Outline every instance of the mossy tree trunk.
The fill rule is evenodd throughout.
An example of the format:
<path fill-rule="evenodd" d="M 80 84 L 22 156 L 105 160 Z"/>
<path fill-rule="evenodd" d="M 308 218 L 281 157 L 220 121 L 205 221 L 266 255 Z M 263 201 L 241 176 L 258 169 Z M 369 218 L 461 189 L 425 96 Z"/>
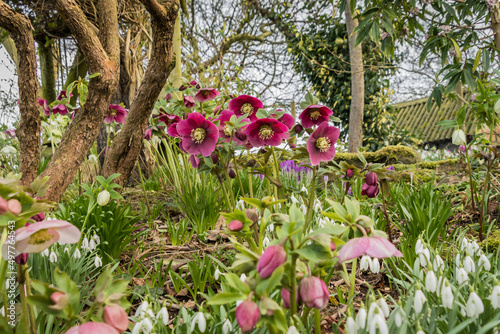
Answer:
<path fill-rule="evenodd" d="M 44 34 L 38 41 L 37 39 L 38 47 L 38 51 L 40 62 L 40 69 L 42 85 L 42 97 L 50 103 L 56 99 L 56 80 L 55 65 L 53 51 L 53 41 L 47 39 Z"/>

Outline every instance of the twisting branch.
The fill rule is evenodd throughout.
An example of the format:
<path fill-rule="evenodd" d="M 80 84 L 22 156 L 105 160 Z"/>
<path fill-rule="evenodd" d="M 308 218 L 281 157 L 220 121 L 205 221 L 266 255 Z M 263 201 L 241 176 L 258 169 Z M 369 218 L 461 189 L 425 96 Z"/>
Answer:
<path fill-rule="evenodd" d="M 38 87 L 36 53 L 31 24 L 28 18 L 21 14 L 17 13 L 2 1 L 0 1 L 0 26 L 8 31 L 15 42 L 17 50 L 18 65 L 18 82 L 20 98 L 19 104 L 20 114 L 21 114 L 19 127 L 16 133 L 20 146 L 20 163 L 19 170 L 22 174 L 22 181 L 24 185 L 28 185 L 36 178 L 39 163 L 40 147 L 40 137 L 41 121 L 37 101 L 37 93 Z"/>

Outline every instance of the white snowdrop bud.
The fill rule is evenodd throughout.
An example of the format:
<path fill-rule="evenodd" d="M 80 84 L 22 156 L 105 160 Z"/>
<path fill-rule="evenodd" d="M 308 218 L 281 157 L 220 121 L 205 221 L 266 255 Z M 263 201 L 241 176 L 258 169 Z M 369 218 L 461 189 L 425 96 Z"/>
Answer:
<path fill-rule="evenodd" d="M 263 247 L 266 248 L 267 248 L 270 243 L 270 241 L 268 237 L 266 236 L 263 240 Z"/>
<path fill-rule="evenodd" d="M 370 257 L 365 255 L 361 258 L 360 265 L 360 269 L 363 270 L 368 270 L 372 262 Z"/>
<path fill-rule="evenodd" d="M 294 204 L 298 204 L 298 201 L 293 194 L 290 196 L 291 203 L 292 202 Z"/>
<path fill-rule="evenodd" d="M 467 273 L 465 269 L 461 267 L 462 268 L 457 268 L 456 273 L 456 278 L 457 280 L 460 285 L 464 283 L 468 282 L 469 278 Z"/>
<path fill-rule="evenodd" d="M 247 278 L 248 277 L 244 274 L 241 274 L 240 279 L 243 283 L 245 283 Z"/>
<path fill-rule="evenodd" d="M 81 246 L 82 249 L 86 251 L 90 250 L 89 249 L 89 241 L 86 236 L 82 241 Z"/>
<path fill-rule="evenodd" d="M 302 186 L 301 192 L 305 192 L 306 194 L 307 195 L 308 195 L 308 191 L 306 187 L 304 186 Z"/>
<path fill-rule="evenodd" d="M 370 324 L 370 329 L 369 334 L 378 334 L 376 333 L 383 334 L 387 334 L 389 333 L 387 325 L 385 321 L 385 320 L 381 314 L 376 314 L 373 318 Z"/>
<path fill-rule="evenodd" d="M 423 248 L 419 254 L 419 257 L 421 266 L 425 268 L 427 265 L 427 261 L 430 261 L 430 252 L 428 248 Z"/>
<path fill-rule="evenodd" d="M 203 313 L 202 312 L 198 312 L 192 320 L 191 327 L 191 332 L 193 332 L 197 323 L 198 327 L 199 331 L 200 329 L 200 332 L 204 333 L 206 329 L 206 320 Z"/>
<path fill-rule="evenodd" d="M 469 244 L 468 240 L 464 237 L 461 242 L 460 244 L 460 248 L 462 252 L 463 251 L 469 246 Z"/>
<path fill-rule="evenodd" d="M 468 316 L 467 315 L 467 313 L 465 309 L 465 308 L 462 307 L 460 311 L 461 315 L 464 317 Z"/>
<path fill-rule="evenodd" d="M 367 313 L 365 308 L 363 307 L 361 307 L 358 312 L 356 316 L 356 324 L 358 328 L 363 329 L 365 328 L 367 319 Z"/>
<path fill-rule="evenodd" d="M 287 334 L 300 334 L 298 330 L 297 330 L 295 326 L 292 326 L 288 328 Z"/>
<path fill-rule="evenodd" d="M 94 262 L 96 268 L 98 268 L 102 266 L 102 261 L 100 257 L 96 255 Z"/>
<path fill-rule="evenodd" d="M 381 297 L 381 298 L 378 299 L 377 302 L 378 305 L 382 311 L 383 314 L 385 318 L 388 318 L 390 314 L 390 309 L 385 299 Z"/>
<path fill-rule="evenodd" d="M 350 334 L 357 334 L 357 326 L 355 320 L 350 316 L 349 316 L 346 321 L 346 325 L 347 333 Z"/>
<path fill-rule="evenodd" d="M 466 271 L 470 273 L 475 272 L 475 264 L 472 258 L 468 255 L 467 255 L 464 260 L 463 262 L 464 268 Z"/>
<path fill-rule="evenodd" d="M 306 215 L 307 213 L 307 208 L 303 203 L 300 207 L 301 212 L 302 210 L 303 215 Z"/>
<path fill-rule="evenodd" d="M 46 257 L 49 256 L 49 250 L 48 248 L 46 249 L 45 250 L 41 252 L 42 257 Z"/>
<path fill-rule="evenodd" d="M 274 224 L 271 223 L 270 225 L 269 223 L 266 229 L 267 231 L 272 232 L 274 231 Z"/>
<path fill-rule="evenodd" d="M 218 281 L 221 274 L 222 274 L 218 268 L 215 270 L 214 276 L 215 280 L 216 280 Z"/>
<path fill-rule="evenodd" d="M 445 308 L 452 309 L 453 307 L 453 300 L 454 298 L 453 293 L 451 287 L 449 283 L 446 279 L 444 279 L 442 291 L 441 289 L 441 296 L 442 304 Z"/>
<path fill-rule="evenodd" d="M 81 257 L 81 253 L 79 249 L 77 248 L 76 248 L 73 254 L 73 257 L 76 259 L 80 259 Z"/>
<path fill-rule="evenodd" d="M 427 274 L 425 278 L 425 286 L 427 291 L 432 292 L 436 292 L 437 286 L 437 279 L 435 274 L 431 269 Z"/>
<path fill-rule="evenodd" d="M 420 329 L 421 330 L 418 330 L 416 334 L 425 334 L 425 332 L 424 331 Z"/>
<path fill-rule="evenodd" d="M 232 326 L 231 322 L 230 322 L 227 318 L 223 324 L 222 328 L 223 334 L 228 334 L 233 329 Z"/>
<path fill-rule="evenodd" d="M 500 308 L 500 285 L 495 285 L 497 286 L 494 286 L 491 293 L 489 297 L 487 297 L 490 301 L 493 308 L 493 309 L 497 309 Z"/>
<path fill-rule="evenodd" d="M 3 317 L 5 317 L 5 306 L 2 306 L 0 309 L 0 315 Z"/>
<path fill-rule="evenodd" d="M 55 252 L 51 252 L 49 256 L 49 260 L 52 264 L 53 263 L 57 262 L 57 258 L 58 259 L 56 254 Z"/>
<path fill-rule="evenodd" d="M 168 311 L 166 307 L 162 307 L 158 313 L 156 317 L 156 319 L 161 320 L 166 327 L 169 321 L 169 316 Z"/>
<path fill-rule="evenodd" d="M 418 239 L 415 246 L 415 250 L 416 254 L 418 254 L 422 251 L 424 247 L 421 239 Z"/>
<path fill-rule="evenodd" d="M 145 300 L 144 300 L 137 309 L 135 313 L 135 314 L 136 317 L 140 317 L 142 313 L 149 309 L 149 303 Z"/>
<path fill-rule="evenodd" d="M 96 243 L 95 243 L 94 239 L 90 239 L 89 246 L 89 250 L 92 251 L 96 249 L 97 247 Z"/>
<path fill-rule="evenodd" d="M 469 244 L 469 250 L 470 248 L 469 252 L 473 255 L 480 250 L 480 247 L 476 241 L 475 240 Z"/>
<path fill-rule="evenodd" d="M 398 328 L 401 327 L 401 326 L 403 322 L 406 317 L 406 315 L 404 311 L 401 307 L 396 308 L 395 311 L 394 310 L 395 314 L 394 320 L 395 318 L 395 323 Z"/>
<path fill-rule="evenodd" d="M 438 255 L 436 255 L 436 256 L 433 263 L 433 268 L 435 268 L 435 270 L 444 270 L 444 262 L 440 256 Z"/>
<path fill-rule="evenodd" d="M 421 290 L 419 289 L 417 289 L 415 293 L 413 306 L 416 313 L 421 313 L 423 306 L 427 300 L 425 296 Z"/>
<path fill-rule="evenodd" d="M 70 254 L 70 252 L 68 247 L 65 247 L 64 250 L 64 252 L 68 254 L 69 256 Z"/>
<path fill-rule="evenodd" d="M 490 271 L 491 267 L 490 261 L 488 259 L 485 254 L 482 254 L 479 259 L 478 261 L 478 265 L 481 267 L 482 266 L 486 271 Z"/>
<path fill-rule="evenodd" d="M 370 271 L 375 274 L 378 274 L 380 270 L 380 264 L 378 259 L 377 258 L 373 258 L 370 264 Z"/>
<path fill-rule="evenodd" d="M 478 316 L 484 312 L 484 305 L 481 299 L 477 294 L 477 293 L 473 291 L 473 292 L 470 293 L 466 306 L 467 315 L 470 317 L 474 317 Z"/>

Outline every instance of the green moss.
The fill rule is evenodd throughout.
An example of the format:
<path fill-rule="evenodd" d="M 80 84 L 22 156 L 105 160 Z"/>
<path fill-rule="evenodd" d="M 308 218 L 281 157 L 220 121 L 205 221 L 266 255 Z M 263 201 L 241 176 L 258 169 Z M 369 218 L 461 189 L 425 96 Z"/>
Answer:
<path fill-rule="evenodd" d="M 417 167 L 427 169 L 434 169 L 438 166 L 442 166 L 444 165 L 451 166 L 455 165 L 459 163 L 460 159 L 445 159 L 447 160 L 433 161 L 424 161 L 416 164 Z"/>
<path fill-rule="evenodd" d="M 500 245 L 500 231 L 498 230 L 491 233 L 488 238 L 479 243 L 480 246 L 484 252 L 488 251 L 489 253 L 493 253 L 497 251 Z"/>
<path fill-rule="evenodd" d="M 411 182 L 412 175 L 413 173 L 413 183 L 420 184 L 420 183 L 429 182 L 433 180 L 432 171 L 428 170 L 415 169 L 413 170 L 401 171 L 397 173 L 397 178 L 402 181 Z"/>
<path fill-rule="evenodd" d="M 396 163 L 410 164 L 418 162 L 420 159 L 416 152 L 412 149 L 405 146 L 399 145 L 397 146 L 388 146 L 381 149 L 375 152 L 364 152 L 362 153 L 365 158 L 368 162 L 375 163 L 398 164 Z M 337 153 L 334 159 L 336 161 L 345 161 L 351 164 L 359 164 L 360 162 L 358 156 L 354 153 Z"/>

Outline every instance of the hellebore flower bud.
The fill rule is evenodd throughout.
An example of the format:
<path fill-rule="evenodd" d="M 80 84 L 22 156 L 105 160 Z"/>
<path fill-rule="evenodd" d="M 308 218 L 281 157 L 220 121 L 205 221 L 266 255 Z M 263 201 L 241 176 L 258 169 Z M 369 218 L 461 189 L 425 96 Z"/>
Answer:
<path fill-rule="evenodd" d="M 1 197 L 0 198 L 0 214 L 5 214 L 8 210 L 8 205 L 6 200 Z"/>
<path fill-rule="evenodd" d="M 108 204 L 110 200 L 110 193 L 106 190 L 104 190 L 99 193 L 97 198 L 97 202 L 100 206 L 104 206 Z"/>
<path fill-rule="evenodd" d="M 355 174 L 354 173 L 352 169 L 347 169 L 346 172 L 346 176 L 350 178 L 351 177 Z"/>
<path fill-rule="evenodd" d="M 255 303 L 250 300 L 246 300 L 241 303 L 236 309 L 236 319 L 243 333 L 247 333 L 253 329 L 257 323 L 259 319 L 260 313 L 259 309 L 256 303 Z"/>
<path fill-rule="evenodd" d="M 20 214 L 22 211 L 22 206 L 20 202 L 16 199 L 11 199 L 7 201 L 8 209 L 10 212 L 16 215 Z"/>
<path fill-rule="evenodd" d="M 250 219 L 253 223 L 257 222 L 259 218 L 256 209 L 247 209 L 245 212 L 248 219 Z"/>
<path fill-rule="evenodd" d="M 120 305 L 112 304 L 104 307 L 103 320 L 104 322 L 122 332 L 128 329 L 129 324 L 129 320 L 127 314 Z"/>
<path fill-rule="evenodd" d="M 18 264 L 23 265 L 27 263 L 29 255 L 29 253 L 22 253 L 16 257 L 15 258 L 15 262 Z"/>
<path fill-rule="evenodd" d="M 213 153 L 210 157 L 211 157 L 213 164 L 217 164 L 218 160 L 218 158 L 217 154 Z"/>
<path fill-rule="evenodd" d="M 257 266 L 257 271 L 262 278 L 268 278 L 274 271 L 277 268 L 286 262 L 287 254 L 284 248 L 280 245 L 274 245 L 266 248 L 259 260 Z"/>
<path fill-rule="evenodd" d="M 335 242 L 331 241 L 330 244 L 330 248 L 332 252 L 336 250 L 337 246 L 336 246 Z"/>
<path fill-rule="evenodd" d="M 152 135 L 152 130 L 153 129 L 150 128 L 146 129 L 144 135 L 144 139 L 149 141 L 150 139 L 151 141 Z"/>
<path fill-rule="evenodd" d="M 183 91 L 187 89 L 187 87 L 183 85 L 181 85 L 178 90 L 181 91 Z"/>
<path fill-rule="evenodd" d="M 326 285 L 323 280 L 313 276 L 314 277 L 306 277 L 301 281 L 300 288 L 300 295 L 301 299 L 307 306 L 311 308 L 322 309 L 328 304 L 329 296 L 329 292 Z"/>
<path fill-rule="evenodd" d="M 31 219 L 36 220 L 34 221 L 39 222 L 45 220 L 45 216 L 44 212 L 41 212 L 31 217 Z"/>
<path fill-rule="evenodd" d="M 228 173 L 229 177 L 232 179 L 234 179 L 236 176 L 236 172 L 232 169 L 230 169 Z"/>
<path fill-rule="evenodd" d="M 290 309 L 290 298 L 291 294 L 290 291 L 284 288 L 283 287 L 281 291 L 281 295 L 283 302 L 283 306 L 288 309 L 289 307 Z M 296 302 L 298 302 L 299 293 L 298 292 L 298 285 L 296 288 Z"/>
<path fill-rule="evenodd" d="M 66 293 L 60 292 L 53 292 L 50 296 L 51 300 L 54 304 L 48 307 L 54 310 L 61 310 L 65 308 L 68 304 L 70 301 L 69 297 Z"/>
<path fill-rule="evenodd" d="M 365 175 L 365 181 L 367 185 L 373 186 L 377 185 L 377 174 L 373 172 L 370 172 Z"/>
<path fill-rule="evenodd" d="M 460 129 L 456 129 L 452 134 L 452 142 L 453 144 L 458 146 L 462 145 L 466 145 L 467 143 L 466 135 L 464 131 Z"/>
<path fill-rule="evenodd" d="M 361 195 L 365 195 L 369 198 L 373 198 L 377 196 L 379 192 L 379 188 L 378 185 L 371 186 L 366 183 L 362 186 L 362 190 Z"/>
<path fill-rule="evenodd" d="M 244 130 L 240 129 L 238 129 L 235 133 L 235 137 L 239 140 L 243 142 L 247 140 L 248 138 L 248 137 L 245 132 Z"/>
<path fill-rule="evenodd" d="M 169 101 L 172 97 L 172 96 L 169 92 L 165 97 L 165 101 Z"/>
<path fill-rule="evenodd" d="M 240 231 L 243 227 L 243 223 L 241 221 L 237 220 L 234 220 L 229 223 L 228 228 L 231 231 Z"/>
<path fill-rule="evenodd" d="M 300 124 L 296 124 L 294 128 L 295 133 L 299 134 L 304 130 L 302 125 Z"/>

